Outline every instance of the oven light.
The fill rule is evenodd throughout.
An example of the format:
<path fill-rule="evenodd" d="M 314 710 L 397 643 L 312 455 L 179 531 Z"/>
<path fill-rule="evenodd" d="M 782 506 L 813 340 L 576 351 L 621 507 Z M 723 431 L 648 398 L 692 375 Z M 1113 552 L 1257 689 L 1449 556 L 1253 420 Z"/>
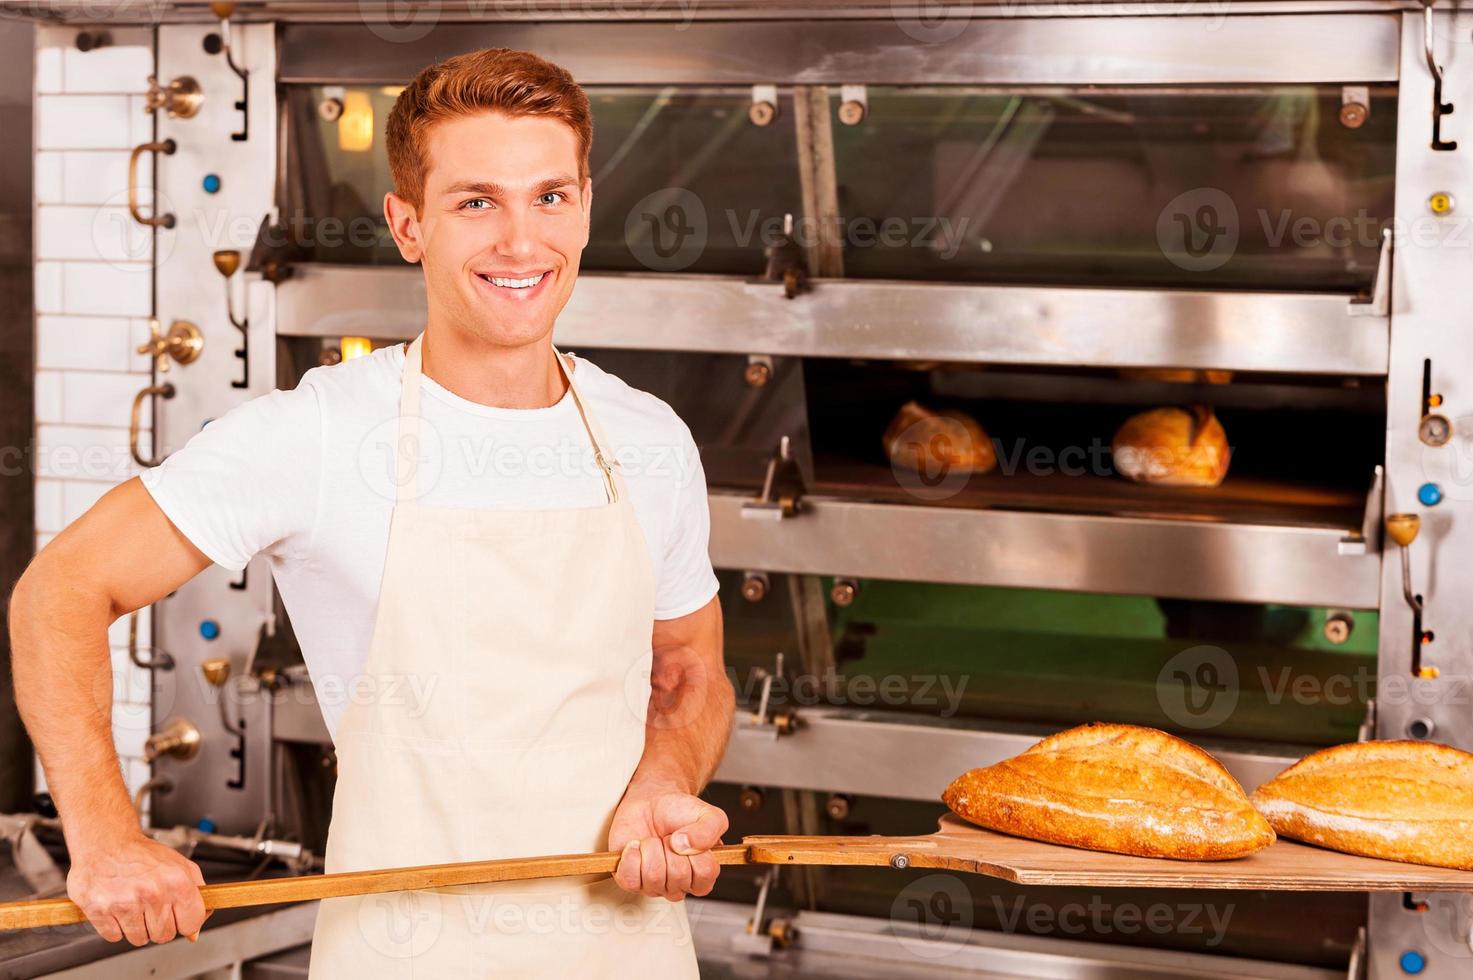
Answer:
<path fill-rule="evenodd" d="M 397 98 L 403 91 L 406 86 L 384 86 L 380 88 L 380 93 L 391 98 Z"/>
<path fill-rule="evenodd" d="M 372 349 L 370 338 L 358 336 L 345 336 L 340 339 L 339 347 L 343 362 L 370 353 Z"/>
<path fill-rule="evenodd" d="M 371 149 L 374 139 L 374 123 L 372 106 L 367 93 L 362 91 L 346 91 L 344 96 L 342 113 L 338 119 L 338 140 L 340 149 L 346 152 L 365 152 Z"/>

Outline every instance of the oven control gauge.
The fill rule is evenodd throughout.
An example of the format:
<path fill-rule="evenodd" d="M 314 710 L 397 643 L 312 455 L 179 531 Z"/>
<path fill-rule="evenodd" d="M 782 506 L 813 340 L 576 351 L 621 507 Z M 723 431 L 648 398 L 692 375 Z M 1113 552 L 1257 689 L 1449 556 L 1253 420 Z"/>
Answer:
<path fill-rule="evenodd" d="M 1424 416 L 1419 424 L 1418 431 L 1419 439 L 1428 446 L 1437 447 L 1445 445 L 1452 437 L 1452 424 L 1447 417 L 1439 414 L 1431 413 Z"/>

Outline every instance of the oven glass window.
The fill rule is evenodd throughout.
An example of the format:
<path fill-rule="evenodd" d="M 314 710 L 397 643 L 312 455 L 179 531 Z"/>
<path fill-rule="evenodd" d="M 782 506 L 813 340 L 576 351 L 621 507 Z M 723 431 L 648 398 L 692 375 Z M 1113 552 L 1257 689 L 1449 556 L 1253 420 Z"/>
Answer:
<path fill-rule="evenodd" d="M 1354 129 L 1341 120 L 1344 89 L 1339 85 L 1247 90 L 1068 90 L 1004 93 L 955 87 L 921 88 L 869 87 L 864 118 L 853 126 L 841 121 L 836 93 L 832 127 L 845 274 L 852 277 L 957 281 L 1351 291 L 1368 288 L 1374 279 L 1381 233 L 1392 217 L 1396 119 L 1394 87 L 1370 87 L 1368 112 Z"/>
<path fill-rule="evenodd" d="M 595 271 L 722 273 L 756 277 L 765 268 L 765 248 L 783 231 L 785 213 L 800 219 L 801 196 L 792 98 L 780 94 L 774 117 L 763 126 L 753 122 L 751 90 L 589 87 L 595 132 L 590 161 L 594 198 L 589 240 L 580 267 Z M 383 133 L 399 87 L 301 86 L 291 90 L 288 101 L 290 135 L 286 214 L 295 215 L 302 260 L 361 265 L 403 265 L 382 215 L 382 196 L 393 189 Z"/>

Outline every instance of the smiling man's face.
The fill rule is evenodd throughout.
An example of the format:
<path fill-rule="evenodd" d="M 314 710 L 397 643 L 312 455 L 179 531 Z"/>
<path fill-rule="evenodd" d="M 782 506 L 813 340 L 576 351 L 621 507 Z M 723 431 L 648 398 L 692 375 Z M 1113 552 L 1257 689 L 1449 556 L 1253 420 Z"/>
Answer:
<path fill-rule="evenodd" d="M 418 219 L 408 203 L 390 192 L 384 207 L 404 259 L 424 265 L 430 318 L 498 346 L 521 347 L 547 337 L 571 294 L 589 233 L 591 181 L 578 185 L 578 141 L 572 129 L 556 118 L 486 112 L 436 123 L 427 133 L 424 208 Z"/>

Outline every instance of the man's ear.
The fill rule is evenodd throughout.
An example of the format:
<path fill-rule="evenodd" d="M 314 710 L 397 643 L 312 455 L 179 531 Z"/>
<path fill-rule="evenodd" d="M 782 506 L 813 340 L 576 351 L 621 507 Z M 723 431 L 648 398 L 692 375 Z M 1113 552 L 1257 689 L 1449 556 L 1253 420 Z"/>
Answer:
<path fill-rule="evenodd" d="M 391 234 L 403 258 L 411 264 L 419 262 L 424 253 L 423 244 L 421 240 L 421 228 L 414 209 L 409 203 L 391 191 L 386 193 L 384 200 L 384 214 Z"/>
<path fill-rule="evenodd" d="M 584 248 L 588 244 L 590 232 L 592 198 L 593 194 L 591 177 L 585 177 L 581 191 L 584 211 Z"/>

